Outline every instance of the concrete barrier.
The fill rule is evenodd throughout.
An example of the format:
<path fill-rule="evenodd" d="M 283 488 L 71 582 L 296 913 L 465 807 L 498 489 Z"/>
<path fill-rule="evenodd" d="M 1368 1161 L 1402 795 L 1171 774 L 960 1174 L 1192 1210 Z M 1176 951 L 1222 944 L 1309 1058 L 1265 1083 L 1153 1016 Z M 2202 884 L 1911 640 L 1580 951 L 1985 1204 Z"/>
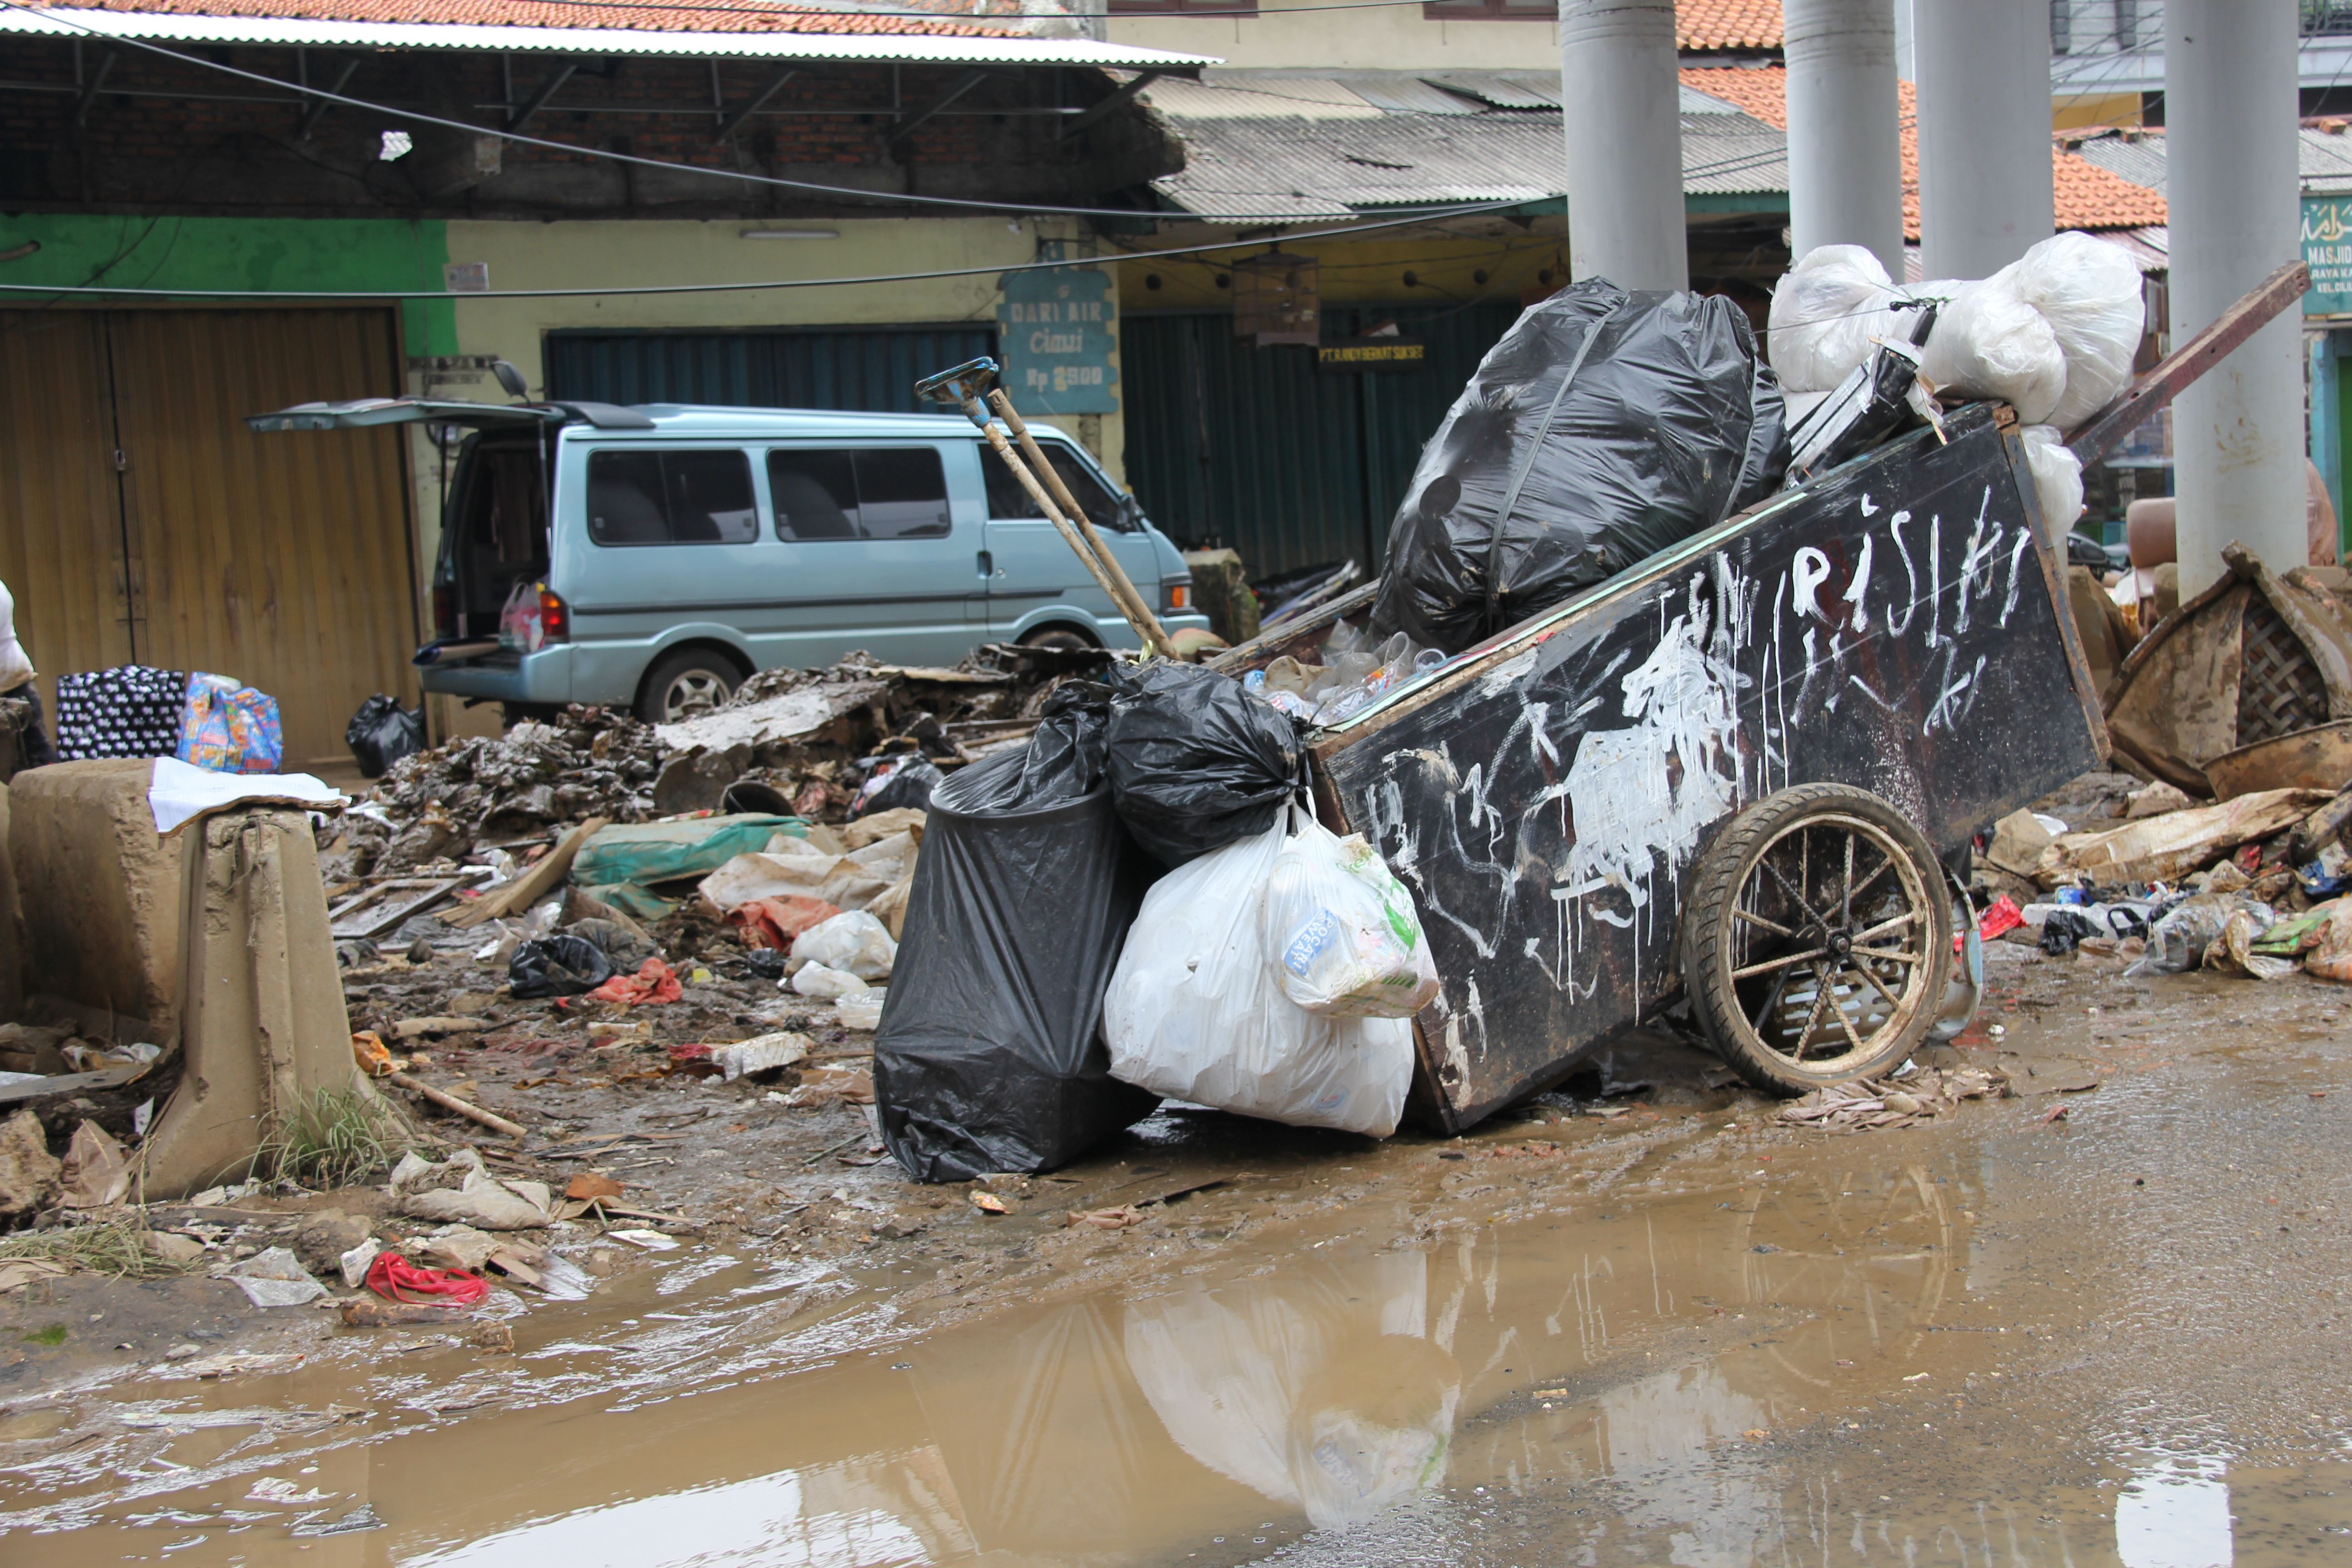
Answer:
<path fill-rule="evenodd" d="M 68 1016 L 91 1035 L 169 1046 L 177 1039 L 183 843 L 158 836 L 146 795 L 153 764 L 145 759 L 67 762 L 18 773 L 10 784 L 7 838 L 24 932 L 21 964 L 26 1015 Z"/>

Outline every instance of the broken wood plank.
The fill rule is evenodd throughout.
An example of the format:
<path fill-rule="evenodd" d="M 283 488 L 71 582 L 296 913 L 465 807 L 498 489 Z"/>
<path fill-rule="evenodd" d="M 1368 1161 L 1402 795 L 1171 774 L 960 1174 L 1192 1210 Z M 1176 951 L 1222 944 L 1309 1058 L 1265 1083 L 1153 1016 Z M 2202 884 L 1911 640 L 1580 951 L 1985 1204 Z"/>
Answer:
<path fill-rule="evenodd" d="M 608 817 L 591 817 L 566 835 L 557 847 L 514 880 L 488 892 L 462 909 L 444 916 L 446 922 L 462 930 L 528 908 L 564 881 L 572 863 L 589 837 L 610 823 Z"/>
<path fill-rule="evenodd" d="M 2260 329 L 2301 300 L 2311 285 L 2307 265 L 2297 261 L 2281 267 L 2218 318 L 2135 382 L 2121 395 L 2072 433 L 2068 445 L 2085 466 L 2098 460 Z"/>
<path fill-rule="evenodd" d="M 400 1071 L 383 1075 L 383 1080 L 419 1094 L 429 1101 L 520 1142 L 528 1138 L 528 1131 L 521 1126 Z"/>

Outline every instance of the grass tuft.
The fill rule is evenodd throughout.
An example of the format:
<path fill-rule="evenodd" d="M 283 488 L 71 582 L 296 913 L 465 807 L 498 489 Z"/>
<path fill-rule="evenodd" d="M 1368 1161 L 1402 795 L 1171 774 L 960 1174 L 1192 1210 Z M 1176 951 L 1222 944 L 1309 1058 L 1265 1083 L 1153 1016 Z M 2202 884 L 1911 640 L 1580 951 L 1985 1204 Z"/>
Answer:
<path fill-rule="evenodd" d="M 250 1168 L 249 1178 L 267 1177 L 294 1181 L 316 1190 L 363 1184 L 383 1174 L 409 1148 L 411 1140 L 393 1112 L 372 1096 L 356 1091 L 319 1089 L 299 1101 L 264 1142 Z"/>
<path fill-rule="evenodd" d="M 0 1261 L 23 1258 L 47 1260 L 110 1277 L 147 1279 L 179 1275 L 186 1270 L 149 1250 L 142 1240 L 148 1227 L 142 1216 L 134 1215 L 91 1223 L 23 1232 L 0 1238 Z"/>

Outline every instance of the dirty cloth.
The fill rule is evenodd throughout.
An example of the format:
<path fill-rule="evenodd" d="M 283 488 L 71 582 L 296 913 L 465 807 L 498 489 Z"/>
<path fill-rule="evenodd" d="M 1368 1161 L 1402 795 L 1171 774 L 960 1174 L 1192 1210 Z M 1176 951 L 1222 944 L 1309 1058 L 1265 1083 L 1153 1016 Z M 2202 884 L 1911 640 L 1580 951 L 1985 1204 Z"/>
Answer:
<path fill-rule="evenodd" d="M 553 1223 L 550 1190 L 545 1184 L 524 1180 L 508 1181 L 489 1174 L 478 1151 L 466 1147 L 437 1165 L 410 1151 L 390 1174 L 389 1184 L 398 1214 L 444 1223 L 463 1223 L 487 1230 L 535 1228 Z"/>
<path fill-rule="evenodd" d="M 155 757 L 148 798 L 159 834 L 169 835 L 201 816 L 249 805 L 272 805 L 336 812 L 350 805 L 349 796 L 310 774 L 238 774 L 212 772 L 164 754 Z"/>
<path fill-rule="evenodd" d="M 626 1005 L 668 1004 L 681 999 L 682 984 L 665 961 L 656 957 L 646 960 L 634 975 L 615 975 L 587 994 L 591 999 Z"/>
<path fill-rule="evenodd" d="M 59 677 L 56 683 L 57 707 L 55 749 L 61 761 L 110 758 L 171 757 L 178 749 L 188 677 L 186 673 L 130 664 L 105 670 L 80 672 Z"/>

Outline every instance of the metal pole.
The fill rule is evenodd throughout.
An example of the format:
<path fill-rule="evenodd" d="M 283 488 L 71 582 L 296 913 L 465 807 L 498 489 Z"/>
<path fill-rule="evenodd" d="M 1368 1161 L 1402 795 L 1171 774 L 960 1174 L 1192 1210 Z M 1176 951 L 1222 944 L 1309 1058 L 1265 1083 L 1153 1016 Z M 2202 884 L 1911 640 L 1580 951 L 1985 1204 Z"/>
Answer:
<path fill-rule="evenodd" d="M 2054 231 L 2050 9 L 2048 0 L 1914 0 L 1923 268 L 1928 279 L 1985 278 Z"/>
<path fill-rule="evenodd" d="M 2171 216 L 2170 330 L 2176 343 L 2217 318 L 2267 274 L 2300 256 L 2297 12 L 2284 3 L 2243 4 L 2242 0 L 2171 0 L 2166 8 L 2168 185 Z M 2212 373 L 2184 390 L 2174 407 L 2179 564 L 2183 597 L 2210 584 L 2225 571 L 2218 552 L 2239 540 L 2275 572 L 2307 563 L 2299 312 L 2290 310 L 2260 330 Z"/>
<path fill-rule="evenodd" d="M 1560 0 L 1559 11 L 1561 88 L 1571 273 L 1579 280 L 1598 276 L 1629 289 L 1682 289 L 1688 285 L 1687 242 L 1683 182 L 1675 9 L 1671 0 Z"/>
<path fill-rule="evenodd" d="M 1894 0 L 1783 0 L 1792 249 L 1799 258 L 1822 244 L 1856 244 L 1870 249 L 1894 279 L 1903 278 L 1904 220 Z"/>

